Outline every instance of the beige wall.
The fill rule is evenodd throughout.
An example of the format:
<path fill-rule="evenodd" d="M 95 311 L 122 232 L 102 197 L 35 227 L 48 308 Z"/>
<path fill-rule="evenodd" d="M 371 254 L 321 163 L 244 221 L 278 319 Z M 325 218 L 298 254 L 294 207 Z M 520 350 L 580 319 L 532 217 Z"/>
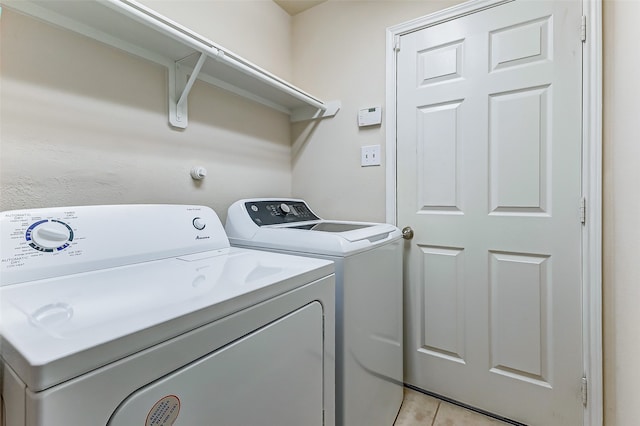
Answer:
<path fill-rule="evenodd" d="M 149 0 L 138 0 L 143 4 L 225 48 L 286 80 L 291 80 L 291 17 L 278 6 L 270 0 Z"/>
<path fill-rule="evenodd" d="M 605 375 L 605 414 L 606 424 L 612 426 L 638 425 L 640 419 L 640 369 L 637 364 L 640 359 L 640 221 L 640 109 L 638 101 L 640 97 L 640 50 L 637 45 L 640 35 L 640 0 L 605 0 L 604 5 L 604 173 L 604 337 Z"/>
<path fill-rule="evenodd" d="M 330 1 L 293 18 L 293 38 L 294 78 L 296 83 L 326 99 L 340 98 L 344 106 L 338 116 L 315 128 L 305 125 L 294 126 L 293 193 L 310 201 L 323 216 L 351 219 L 384 220 L 385 167 L 367 168 L 359 168 L 360 146 L 383 143 L 386 122 L 379 128 L 359 130 L 356 124 L 356 111 L 362 107 L 384 104 L 385 89 L 384 62 L 384 28 L 423 15 L 448 5 L 440 2 L 366 2 Z M 640 417 L 640 392 L 636 389 L 640 378 L 640 369 L 636 365 L 640 357 L 640 340 L 638 336 L 640 288 L 640 192 L 637 188 L 640 178 L 640 111 L 637 100 L 640 96 L 640 51 L 635 44 L 640 38 L 640 0 L 604 0 L 604 296 L 605 406 L 606 426 L 629 426 L 637 424 Z"/>
<path fill-rule="evenodd" d="M 1 51 L 0 210 L 49 206 L 121 203 L 188 203 L 210 205 L 225 220 L 227 206 L 238 198 L 250 196 L 289 195 L 291 191 L 291 168 L 290 129 L 288 116 L 198 81 L 189 97 L 189 127 L 181 132 L 168 127 L 166 69 L 70 32 L 46 25 L 3 8 L 0 23 Z M 180 11 L 191 10 L 192 22 L 185 15 L 171 17 L 211 38 L 220 35 L 222 45 L 270 70 L 286 77 L 291 70 L 289 16 L 272 2 L 203 2 L 182 0 Z M 199 186 L 190 178 L 189 169 L 197 165 L 205 166 L 210 174 Z M 167 13 L 177 2 L 160 2 Z M 245 12 L 248 25 L 238 24 Z M 250 17 L 253 6 L 261 15 Z M 197 14 L 196 6 L 205 8 Z"/>
<path fill-rule="evenodd" d="M 293 125 L 293 194 L 306 199 L 321 216 L 342 219 L 385 221 L 385 130 L 384 107 L 382 126 L 360 129 L 357 125 L 357 111 L 365 107 L 385 105 L 386 28 L 461 2 L 457 0 L 447 1 L 366 1 L 332 0 L 295 16 L 293 20 L 293 77 L 296 84 L 326 100 L 339 99 L 342 103 L 342 108 L 336 117 L 324 120 L 316 128 L 311 124 Z M 363 145 L 382 145 L 382 167 L 360 167 L 360 150 Z"/>

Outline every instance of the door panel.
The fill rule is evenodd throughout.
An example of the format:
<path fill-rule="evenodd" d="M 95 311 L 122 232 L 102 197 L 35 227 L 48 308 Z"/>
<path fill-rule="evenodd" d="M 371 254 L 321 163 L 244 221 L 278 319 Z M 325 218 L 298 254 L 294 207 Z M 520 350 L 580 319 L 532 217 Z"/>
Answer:
<path fill-rule="evenodd" d="M 581 195 L 581 2 L 515 1 L 402 36 L 397 61 L 398 224 L 412 226 L 416 235 L 407 249 L 405 305 L 405 378 L 407 383 L 531 425 L 576 425 L 582 422 L 580 387 L 582 374 L 581 257 L 581 226 L 578 213 Z"/>
<path fill-rule="evenodd" d="M 548 204 L 547 193 L 548 174 L 549 170 L 547 152 L 550 105 L 549 86 L 522 89 L 514 92 L 493 94 L 489 95 L 489 167 L 490 173 L 489 194 L 492 214 L 499 213 L 546 213 Z M 520 120 L 519 117 L 527 117 L 527 120 Z"/>
<path fill-rule="evenodd" d="M 491 254 L 490 275 L 490 309 L 491 371 L 521 380 L 530 381 L 549 387 L 549 350 L 553 344 L 549 341 L 550 311 L 547 296 L 549 292 L 549 270 L 548 266 L 549 256 L 535 256 L 519 253 L 495 253 Z"/>
<path fill-rule="evenodd" d="M 418 151 L 419 159 L 418 182 L 419 206 L 422 211 L 460 212 L 460 169 L 459 148 L 458 144 L 459 122 L 458 118 L 461 101 L 454 101 L 442 104 L 419 107 L 418 126 Z"/>
<path fill-rule="evenodd" d="M 424 281 L 433 284 L 422 288 L 420 313 L 422 313 L 422 333 L 420 346 L 431 355 L 464 364 L 465 347 L 464 306 L 464 250 L 450 248 L 421 246 Z"/>

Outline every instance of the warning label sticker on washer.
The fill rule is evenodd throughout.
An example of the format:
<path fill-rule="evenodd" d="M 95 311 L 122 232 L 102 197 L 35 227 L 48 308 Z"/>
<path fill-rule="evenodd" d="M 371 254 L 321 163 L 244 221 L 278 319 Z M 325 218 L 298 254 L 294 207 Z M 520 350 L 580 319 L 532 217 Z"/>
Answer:
<path fill-rule="evenodd" d="M 148 414 L 145 426 L 171 426 L 177 418 L 180 410 L 180 401 L 178 397 L 174 395 L 168 395 L 157 401 Z"/>

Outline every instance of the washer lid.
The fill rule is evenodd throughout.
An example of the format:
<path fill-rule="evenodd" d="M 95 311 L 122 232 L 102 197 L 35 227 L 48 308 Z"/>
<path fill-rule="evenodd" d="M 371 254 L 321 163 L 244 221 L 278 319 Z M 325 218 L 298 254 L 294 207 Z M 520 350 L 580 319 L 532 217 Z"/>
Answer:
<path fill-rule="evenodd" d="M 289 228 L 300 229 L 323 232 L 331 232 L 342 233 L 361 229 L 376 225 L 367 224 L 349 223 L 341 222 L 321 221 L 305 225 L 290 226 Z"/>
<path fill-rule="evenodd" d="M 399 239 L 401 235 L 399 228 L 389 224 L 347 221 L 321 220 L 302 199 L 245 199 L 237 201 L 229 207 L 225 227 L 231 245 L 264 249 L 285 251 L 341 257 L 372 249 L 380 245 Z"/>
<path fill-rule="evenodd" d="M 36 392 L 70 379 L 208 323 L 333 273 L 333 264 L 328 261 L 240 249 L 228 248 L 167 259 L 0 287 L 0 320 L 2 336 L 1 355 L 32 391 Z"/>
<path fill-rule="evenodd" d="M 285 251 L 308 254 L 315 254 L 340 257 L 347 256 L 366 251 L 401 238 L 401 233 L 394 225 L 357 222 L 319 221 L 314 223 L 300 224 L 292 226 L 263 226 L 250 235 L 237 235 L 232 232 L 232 228 L 228 228 L 229 241 L 232 245 L 252 248 Z"/>

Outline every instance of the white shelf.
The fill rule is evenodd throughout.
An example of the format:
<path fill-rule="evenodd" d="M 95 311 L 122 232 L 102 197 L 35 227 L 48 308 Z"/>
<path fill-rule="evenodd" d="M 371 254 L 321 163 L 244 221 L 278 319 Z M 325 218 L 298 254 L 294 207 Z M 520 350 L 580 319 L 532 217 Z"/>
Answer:
<path fill-rule="evenodd" d="M 84 35 L 167 67 L 169 71 L 169 121 L 173 126 L 183 128 L 187 126 L 187 97 L 193 82 L 197 78 L 290 115 L 291 121 L 299 121 L 334 116 L 340 108 L 340 101 L 324 102 L 248 61 L 150 9 L 132 0 L 1 0 L 3 6 Z"/>

